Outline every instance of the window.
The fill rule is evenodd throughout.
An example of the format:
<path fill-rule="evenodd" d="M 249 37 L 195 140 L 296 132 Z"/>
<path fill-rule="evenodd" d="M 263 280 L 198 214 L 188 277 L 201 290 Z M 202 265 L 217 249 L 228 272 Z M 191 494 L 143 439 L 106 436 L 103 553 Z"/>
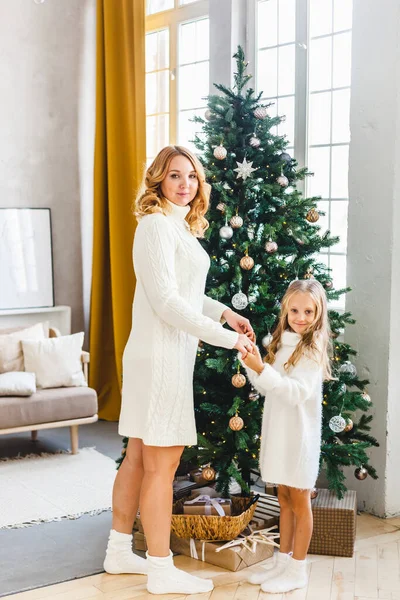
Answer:
<path fill-rule="evenodd" d="M 319 257 L 332 269 L 335 288 L 346 287 L 347 212 L 348 208 L 348 170 L 351 54 L 352 0 L 257 0 L 255 17 L 256 53 L 256 86 L 258 91 L 263 91 L 263 100 L 275 102 L 269 109 L 271 114 L 285 115 L 286 119 L 279 127 L 277 133 L 287 135 L 289 146 L 300 165 L 306 164 L 315 175 L 306 179 L 305 194 L 323 197 L 318 207 L 327 214 L 320 218 L 321 234 L 330 229 L 333 235 L 340 235 L 340 243 Z M 344 304 L 343 299 L 331 305 Z"/>
<path fill-rule="evenodd" d="M 191 143 L 198 126 L 190 121 L 195 114 L 204 115 L 206 103 L 205 97 L 209 94 L 209 33 L 208 0 L 147 0 L 146 33 L 146 84 L 147 158 L 148 164 L 163 146 L 176 143 L 194 148 Z"/>

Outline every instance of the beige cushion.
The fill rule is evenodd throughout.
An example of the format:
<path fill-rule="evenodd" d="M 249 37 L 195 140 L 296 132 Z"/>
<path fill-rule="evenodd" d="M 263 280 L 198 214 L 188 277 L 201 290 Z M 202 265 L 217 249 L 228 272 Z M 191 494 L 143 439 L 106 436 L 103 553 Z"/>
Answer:
<path fill-rule="evenodd" d="M 0 374 L 0 396 L 30 396 L 36 392 L 36 379 L 34 373 L 14 371 Z M 0 421 L 1 423 L 1 416 Z"/>
<path fill-rule="evenodd" d="M 30 425 L 68 420 L 89 417 L 97 414 L 97 395 L 94 389 L 86 387 L 62 388 L 40 390 L 22 402 L 20 397 L 0 397 L 0 429 L 5 429 Z"/>
<path fill-rule="evenodd" d="M 72 335 L 50 338 L 37 341 L 25 340 L 22 343 L 24 356 L 25 370 L 36 373 L 36 384 L 38 388 L 45 388 L 87 386 L 86 382 L 82 369 L 82 363 L 81 358 L 84 333 L 80 332 Z"/>
<path fill-rule="evenodd" d="M 3 373 L 13 371 L 24 371 L 24 360 L 21 342 L 23 340 L 44 340 L 46 335 L 46 331 L 44 326 L 41 322 L 28 328 L 18 330 L 11 333 L 0 335 L 0 373 Z M 47 336 L 48 334 L 48 326 L 47 328 Z"/>

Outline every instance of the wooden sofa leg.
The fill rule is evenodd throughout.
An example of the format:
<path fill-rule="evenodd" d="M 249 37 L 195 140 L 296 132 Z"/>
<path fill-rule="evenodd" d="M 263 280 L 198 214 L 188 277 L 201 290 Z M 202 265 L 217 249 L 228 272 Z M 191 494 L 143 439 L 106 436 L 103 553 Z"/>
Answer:
<path fill-rule="evenodd" d="M 37 441 L 38 431 L 36 430 L 32 430 L 31 433 L 31 440 L 33 441 Z"/>
<path fill-rule="evenodd" d="M 78 425 L 72 425 L 74 426 L 70 426 L 71 447 L 71 453 L 73 454 L 77 454 L 78 452 L 78 447 L 79 443 L 78 438 Z"/>

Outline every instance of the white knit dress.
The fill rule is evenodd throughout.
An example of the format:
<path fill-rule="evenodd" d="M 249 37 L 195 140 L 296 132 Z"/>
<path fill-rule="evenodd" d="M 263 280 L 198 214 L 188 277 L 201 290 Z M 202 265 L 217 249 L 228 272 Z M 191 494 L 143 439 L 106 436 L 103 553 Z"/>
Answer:
<path fill-rule="evenodd" d="M 192 445 L 197 444 L 193 396 L 193 373 L 199 339 L 216 346 L 232 349 L 237 342 L 238 333 L 224 328 L 220 322 L 222 313 L 228 307 L 203 295 L 210 262 L 208 255 L 199 242 L 191 233 L 185 218 L 190 209 L 170 203 L 172 213 L 166 215 L 159 213 L 148 215 L 141 219 L 136 230 L 133 251 L 134 267 L 137 280 L 132 315 L 132 328 L 123 356 L 123 370 L 122 403 L 119 426 L 120 435 L 142 439 L 145 444 L 157 446 Z"/>
<path fill-rule="evenodd" d="M 253 386 L 265 397 L 259 465 L 263 480 L 272 484 L 280 484 L 300 489 L 310 489 L 314 487 L 318 475 L 321 438 L 322 414 L 322 393 L 323 373 L 322 366 L 312 359 L 304 356 L 300 358 L 299 362 L 286 373 L 284 365 L 292 354 L 301 336 L 293 332 L 285 331 L 282 336 L 282 344 L 276 354 L 276 359 L 273 365 L 266 364 L 260 376 L 251 369 L 245 368 Z"/>

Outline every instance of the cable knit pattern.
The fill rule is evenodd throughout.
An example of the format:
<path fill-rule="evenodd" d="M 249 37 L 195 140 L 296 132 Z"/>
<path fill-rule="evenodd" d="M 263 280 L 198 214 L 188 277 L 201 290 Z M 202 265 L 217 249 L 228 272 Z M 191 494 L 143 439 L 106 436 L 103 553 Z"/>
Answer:
<path fill-rule="evenodd" d="M 321 437 L 322 415 L 322 366 L 311 358 L 303 356 L 295 366 L 286 373 L 284 365 L 290 357 L 300 339 L 300 334 L 287 331 L 283 333 L 281 346 L 276 354 L 276 359 L 273 365 L 266 364 L 260 375 L 246 367 L 246 372 L 252 384 L 265 398 L 262 426 L 262 434 L 259 464 L 263 480 L 275 484 L 281 484 L 300 489 L 310 489 L 314 487 L 318 475 Z"/>
<path fill-rule="evenodd" d="M 231 349 L 237 342 L 238 334 L 223 327 L 220 321 L 226 306 L 204 295 L 205 284 L 210 262 L 209 257 L 198 241 L 191 233 L 185 219 L 190 207 L 181 207 L 170 203 L 172 211 L 169 215 L 158 213 L 146 216 L 139 222 L 135 236 L 133 252 L 135 273 L 137 281 L 132 316 L 132 329 L 123 355 L 123 378 L 122 401 L 119 429 L 121 435 L 140 438 L 145 444 L 158 446 L 193 445 L 197 443 L 193 397 L 193 372 L 199 339 L 213 345 Z"/>

